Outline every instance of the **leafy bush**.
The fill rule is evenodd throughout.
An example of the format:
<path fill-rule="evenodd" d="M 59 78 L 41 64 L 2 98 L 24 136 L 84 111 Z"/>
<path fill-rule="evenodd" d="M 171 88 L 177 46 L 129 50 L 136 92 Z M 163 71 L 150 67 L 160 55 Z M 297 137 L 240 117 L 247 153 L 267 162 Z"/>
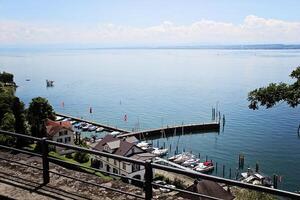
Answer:
<path fill-rule="evenodd" d="M 85 153 L 86 152 L 82 152 L 78 151 L 80 152 L 76 152 L 74 156 L 74 160 L 75 160 L 80 163 L 85 163 L 89 161 L 89 154 Z"/>
<path fill-rule="evenodd" d="M 73 157 L 72 153 L 69 153 L 65 155 L 66 158 L 70 159 L 74 158 Z"/>

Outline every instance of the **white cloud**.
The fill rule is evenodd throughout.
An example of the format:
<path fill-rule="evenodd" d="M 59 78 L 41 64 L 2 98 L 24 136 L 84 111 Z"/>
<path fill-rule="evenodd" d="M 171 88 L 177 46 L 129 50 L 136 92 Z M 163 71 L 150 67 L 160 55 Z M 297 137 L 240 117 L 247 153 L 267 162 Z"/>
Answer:
<path fill-rule="evenodd" d="M 189 25 L 177 25 L 174 23 L 166 21 L 159 25 L 142 28 L 138 27 L 122 26 L 111 24 L 97 25 L 86 27 L 74 27 L 56 26 L 36 24 L 13 21 L 0 21 L 0 44 L 47 44 L 64 43 L 85 44 L 128 45 L 142 45 L 191 44 L 234 44 L 243 43 L 300 43 L 300 22 L 291 22 L 274 19 L 267 19 L 258 17 L 253 15 L 248 15 L 242 23 L 237 25 L 230 23 L 219 22 L 207 20 L 201 20 Z"/>

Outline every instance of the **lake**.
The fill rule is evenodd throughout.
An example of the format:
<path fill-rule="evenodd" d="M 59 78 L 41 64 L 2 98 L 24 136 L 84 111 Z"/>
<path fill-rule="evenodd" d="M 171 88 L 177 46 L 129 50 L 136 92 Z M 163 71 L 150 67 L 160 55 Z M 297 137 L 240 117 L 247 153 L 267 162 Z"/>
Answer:
<path fill-rule="evenodd" d="M 146 129 L 184 123 L 211 122 L 211 108 L 217 106 L 226 119 L 224 130 L 219 133 L 193 134 L 165 139 L 159 139 L 160 144 L 172 145 L 173 150 L 178 141 L 179 150 L 191 151 L 196 154 L 200 153 L 202 158 L 206 156 L 221 165 L 226 165 L 226 170 L 237 167 L 239 154 L 243 153 L 245 157 L 245 165 L 253 167 L 257 161 L 262 171 L 271 176 L 275 173 L 281 176 L 283 181 L 279 184 L 279 188 L 293 191 L 300 190 L 300 140 L 297 135 L 297 131 L 300 120 L 299 115 L 299 108 L 294 109 L 290 108 L 284 103 L 278 105 L 271 109 L 262 108 L 257 111 L 248 110 L 247 93 L 253 89 L 266 85 L 270 82 L 291 82 L 289 75 L 292 70 L 300 64 L 300 50 L 216 50 L 194 49 L 68 49 L 51 50 L 17 49 L 0 49 L 0 70 L 14 73 L 18 87 L 17 94 L 27 105 L 33 97 L 39 96 L 46 97 L 54 107 L 55 111 L 89 119 L 131 130 L 135 128 Z M 46 79 L 54 80 L 54 88 L 46 88 Z M 217 175 L 221 175 L 221 166 Z M 90 106 L 94 112 L 89 113 Z M 128 119 L 124 121 L 125 113 Z"/>

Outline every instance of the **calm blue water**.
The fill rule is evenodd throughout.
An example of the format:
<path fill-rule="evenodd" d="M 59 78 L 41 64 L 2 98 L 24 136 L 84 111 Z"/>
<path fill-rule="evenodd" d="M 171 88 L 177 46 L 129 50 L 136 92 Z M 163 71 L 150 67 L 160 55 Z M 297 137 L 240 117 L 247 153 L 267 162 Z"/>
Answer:
<path fill-rule="evenodd" d="M 198 153 L 216 161 L 221 165 L 225 164 L 227 169 L 236 169 L 239 154 L 244 152 L 246 159 L 246 166 L 253 166 L 259 161 L 261 170 L 270 175 L 276 173 L 284 177 L 280 188 L 291 190 L 300 190 L 300 140 L 296 134 L 299 122 L 299 108 L 293 109 L 281 104 L 272 109 L 253 111 L 248 109 L 247 94 L 251 89 L 266 85 L 270 82 L 291 81 L 288 76 L 293 69 L 300 64 L 300 50 L 294 50 L 53 50 L 49 51 L 17 50 L 1 50 L 0 52 L 0 69 L 14 73 L 18 86 L 17 94 L 27 105 L 33 97 L 40 96 L 48 98 L 56 111 L 113 125 L 131 130 L 139 122 L 141 129 L 152 128 L 181 123 L 200 122 L 207 122 L 211 120 L 211 108 L 217 104 L 226 118 L 225 130 L 219 134 L 213 133 L 188 135 L 180 137 L 179 148 Z M 170 139 L 160 139 L 160 144 L 165 142 L 167 147 L 171 144 L 174 150 L 178 137 Z M 45 79 L 55 80 L 55 88 L 46 88 Z M 127 123 L 122 119 L 126 113 L 128 117 Z M 89 107 L 93 107 L 93 113 L 89 114 Z M 25 79 L 32 79 L 28 83 Z M 63 101 L 65 106 L 61 106 Z"/>

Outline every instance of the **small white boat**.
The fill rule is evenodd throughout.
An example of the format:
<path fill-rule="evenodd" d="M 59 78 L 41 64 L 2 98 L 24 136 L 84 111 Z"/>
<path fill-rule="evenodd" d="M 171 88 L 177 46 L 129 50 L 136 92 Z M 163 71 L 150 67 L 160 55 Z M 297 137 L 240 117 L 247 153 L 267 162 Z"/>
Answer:
<path fill-rule="evenodd" d="M 89 129 L 90 125 L 91 124 L 86 124 L 82 126 L 82 130 L 85 131 L 87 131 Z"/>
<path fill-rule="evenodd" d="M 195 171 L 200 172 L 208 172 L 213 170 L 214 168 L 214 166 L 212 162 L 210 161 L 205 161 L 207 162 L 200 163 L 195 167 L 194 168 Z"/>
<path fill-rule="evenodd" d="M 168 149 L 153 148 L 152 154 L 156 155 L 157 156 L 163 156 L 167 154 L 168 153 Z"/>
<path fill-rule="evenodd" d="M 194 167 L 200 163 L 200 159 L 191 158 L 191 159 L 185 161 L 180 165 L 187 167 Z"/>
<path fill-rule="evenodd" d="M 195 156 L 194 155 L 187 152 L 183 153 L 178 157 L 174 160 L 172 161 L 175 163 L 180 164 L 190 159 L 195 158 Z"/>
<path fill-rule="evenodd" d="M 147 150 L 150 146 L 150 144 L 144 141 L 142 141 L 138 143 L 137 146 L 144 150 Z"/>
<path fill-rule="evenodd" d="M 96 130 L 96 132 L 100 132 L 104 131 L 104 128 L 102 127 L 98 127 Z"/>
<path fill-rule="evenodd" d="M 118 131 L 114 131 L 109 134 L 111 135 L 116 136 L 120 134 L 120 132 Z"/>
<path fill-rule="evenodd" d="M 94 131 L 98 128 L 97 127 L 92 125 L 90 126 L 89 126 L 88 130 L 90 131 Z"/>

